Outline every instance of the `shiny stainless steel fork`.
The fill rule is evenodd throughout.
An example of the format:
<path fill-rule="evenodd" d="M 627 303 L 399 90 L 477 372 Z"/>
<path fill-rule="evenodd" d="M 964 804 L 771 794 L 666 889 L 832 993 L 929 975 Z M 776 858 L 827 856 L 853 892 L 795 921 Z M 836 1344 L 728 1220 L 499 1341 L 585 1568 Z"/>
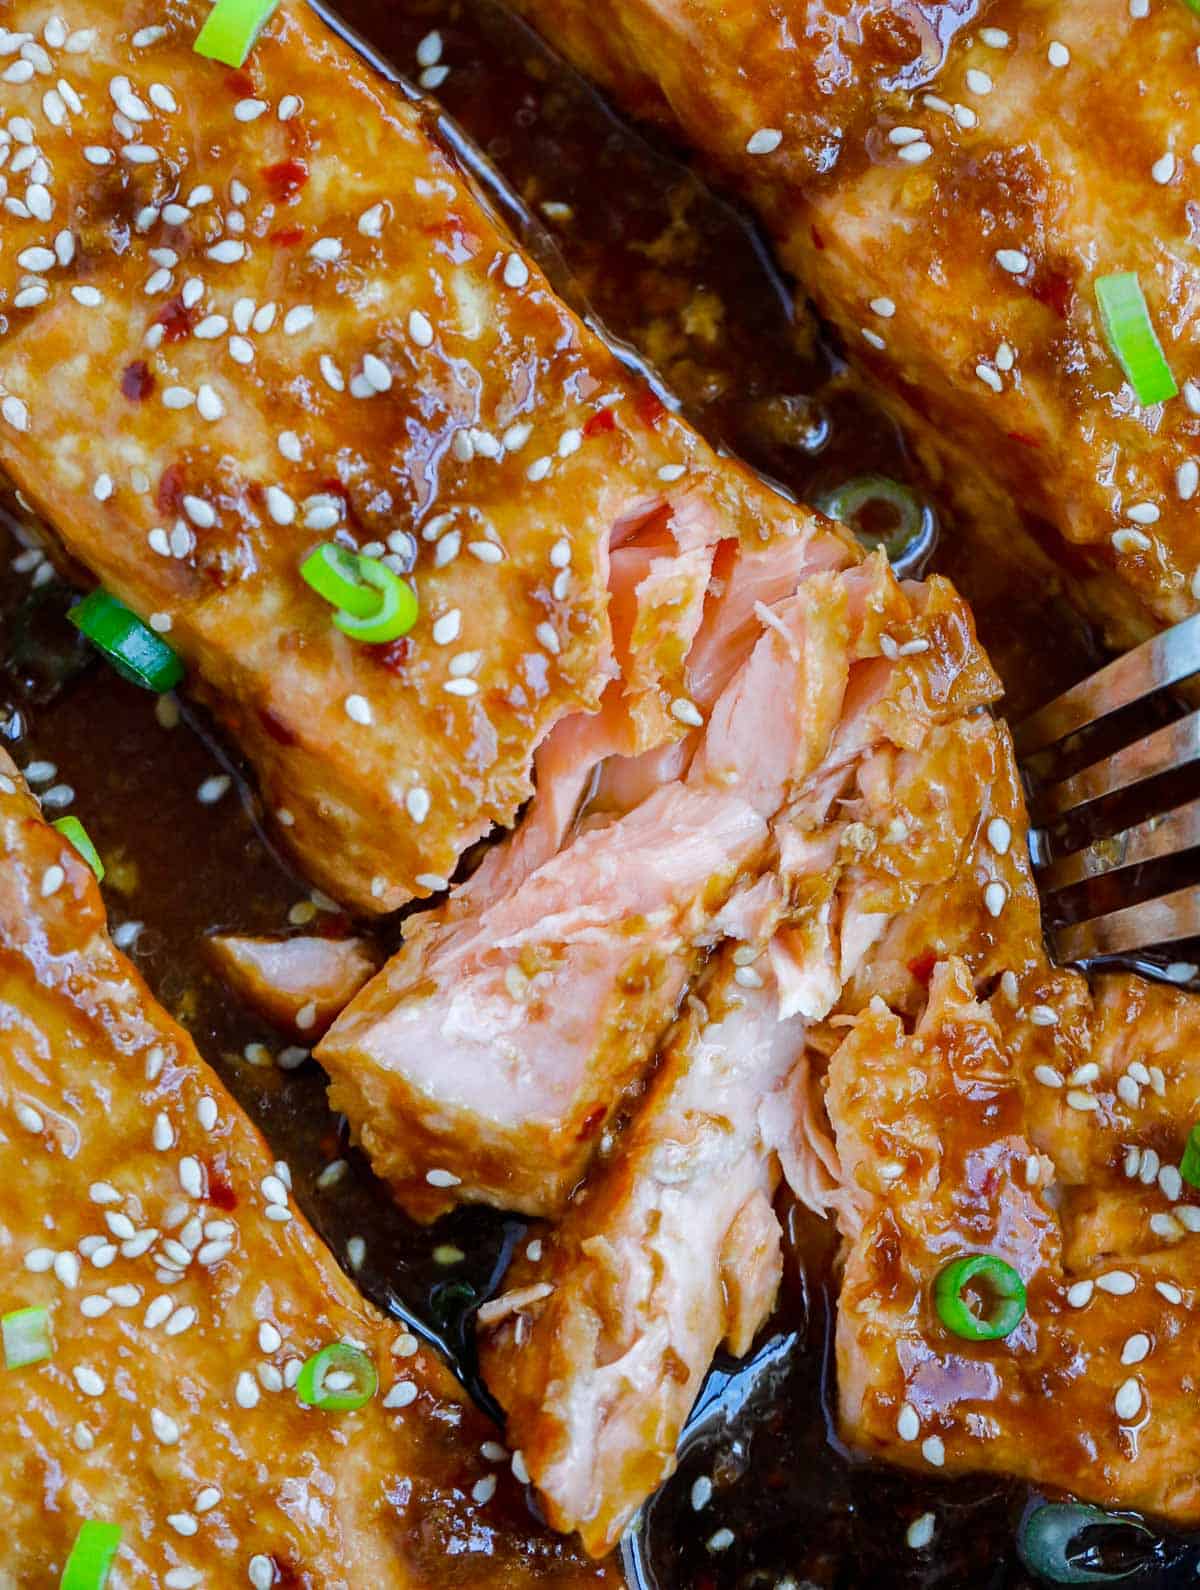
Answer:
<path fill-rule="evenodd" d="M 1075 736 L 1083 735 L 1118 712 L 1156 697 L 1200 673 L 1200 613 L 1121 656 L 1040 709 L 1015 730 L 1015 744 L 1030 795 L 1032 856 L 1042 894 L 1047 897 L 1050 941 L 1058 962 L 1084 962 L 1110 955 L 1133 957 L 1153 946 L 1170 946 L 1200 934 L 1200 883 L 1055 927 L 1053 897 L 1066 890 L 1200 848 L 1200 798 L 1191 799 L 1115 832 L 1081 841 L 1061 838 L 1062 829 L 1104 828 L 1097 803 L 1134 790 L 1149 779 L 1200 763 L 1200 711 L 1191 711 L 1064 777 L 1055 778 L 1054 768 Z M 1176 965 L 1169 974 L 1179 981 L 1196 974 L 1195 966 Z M 1110 897 L 1126 880 L 1116 879 L 1106 887 Z"/>

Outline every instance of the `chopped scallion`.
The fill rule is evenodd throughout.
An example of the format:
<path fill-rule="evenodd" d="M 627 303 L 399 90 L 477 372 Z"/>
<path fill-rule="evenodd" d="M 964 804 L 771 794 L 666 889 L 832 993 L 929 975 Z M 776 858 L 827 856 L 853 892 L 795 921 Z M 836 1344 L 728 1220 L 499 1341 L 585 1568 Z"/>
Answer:
<path fill-rule="evenodd" d="M 1179 1168 L 1182 1179 L 1193 1187 L 1200 1188 L 1200 1126 L 1193 1126 L 1189 1134 Z"/>
<path fill-rule="evenodd" d="M 381 560 L 348 550 L 334 543 L 322 544 L 300 566 L 303 580 L 336 609 L 333 624 L 349 637 L 369 644 L 383 644 L 401 637 L 413 627 L 418 615 L 418 602 L 412 587 Z"/>
<path fill-rule="evenodd" d="M 374 1396 L 378 1387 L 378 1375 L 373 1361 L 363 1350 L 342 1342 L 335 1342 L 320 1350 L 305 1362 L 296 1383 L 297 1397 L 302 1404 L 326 1411 L 350 1411 L 360 1408 Z"/>
<path fill-rule="evenodd" d="M 11 1370 L 46 1360 L 52 1356 L 53 1350 L 49 1309 L 35 1306 L 10 1312 L 0 1317 L 0 1335 L 2 1339 L 6 1367 Z"/>
<path fill-rule="evenodd" d="M 985 1341 L 1006 1337 L 1019 1325 L 1026 1312 L 1026 1292 L 1021 1276 L 1012 1266 L 995 1255 L 983 1253 L 965 1255 L 949 1263 L 939 1272 L 934 1284 L 934 1305 L 941 1321 L 950 1331 L 966 1340 Z"/>
<path fill-rule="evenodd" d="M 884 475 L 868 474 L 850 478 L 818 497 L 815 505 L 828 516 L 845 525 L 868 550 L 883 546 L 892 565 L 902 574 L 912 572 L 918 561 L 932 549 L 936 528 L 932 511 L 911 487 Z"/>
<path fill-rule="evenodd" d="M 104 1590 L 120 1542 L 122 1531 L 120 1526 L 94 1520 L 87 1520 L 80 1527 L 60 1580 L 60 1590 Z"/>
<path fill-rule="evenodd" d="M 1016 1543 L 1021 1561 L 1032 1574 L 1055 1585 L 1076 1585 L 1114 1583 L 1143 1572 L 1150 1556 L 1144 1545 L 1154 1539 L 1150 1530 L 1136 1518 L 1106 1513 L 1098 1507 L 1073 1503 L 1043 1503 L 1025 1515 Z M 1109 1557 L 1119 1554 L 1120 1560 L 1106 1567 L 1104 1545 L 1116 1548 Z"/>
<path fill-rule="evenodd" d="M 123 603 L 106 591 L 98 588 L 68 612 L 68 618 L 107 658 L 116 671 L 127 680 L 158 693 L 172 690 L 184 677 L 183 665 L 171 647 L 146 625 Z"/>
<path fill-rule="evenodd" d="M 1161 347 L 1136 272 L 1124 272 L 1096 278 L 1095 291 L 1103 328 L 1110 347 L 1131 385 L 1139 404 L 1146 406 L 1162 402 L 1177 395 L 1178 387 Z"/>
<path fill-rule="evenodd" d="M 90 837 L 80 820 L 71 814 L 53 822 L 52 826 L 69 841 L 91 868 L 98 881 L 102 881 L 105 875 L 104 865 Z"/>
<path fill-rule="evenodd" d="M 196 53 L 231 67 L 240 68 L 262 29 L 275 9 L 278 0 L 217 0 L 192 45 Z"/>

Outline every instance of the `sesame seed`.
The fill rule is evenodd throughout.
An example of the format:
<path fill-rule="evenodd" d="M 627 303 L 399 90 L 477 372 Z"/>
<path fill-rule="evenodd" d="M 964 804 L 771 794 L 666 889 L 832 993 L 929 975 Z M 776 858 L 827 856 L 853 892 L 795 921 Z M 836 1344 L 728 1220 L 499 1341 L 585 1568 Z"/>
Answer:
<path fill-rule="evenodd" d="M 395 1383 L 384 1397 L 384 1406 L 391 1408 L 403 1408 L 408 1406 L 416 1400 L 418 1395 L 418 1389 L 415 1383 L 407 1380 L 402 1380 Z"/>
<path fill-rule="evenodd" d="M 1064 1078 L 1055 1068 L 1043 1063 L 1036 1066 L 1033 1073 L 1035 1080 L 1044 1086 L 1055 1089 L 1061 1089 L 1064 1085 Z"/>
<path fill-rule="evenodd" d="M 198 1570 L 185 1567 L 177 1567 L 168 1571 L 164 1577 L 163 1583 L 167 1590 L 193 1590 L 202 1583 L 202 1575 Z"/>
<path fill-rule="evenodd" d="M 1145 1148 L 1142 1153 L 1141 1165 L 1139 1173 L 1139 1180 L 1145 1185 L 1149 1186 L 1155 1182 L 1159 1171 L 1160 1159 L 1157 1151 L 1151 1148 Z"/>
<path fill-rule="evenodd" d="M 869 306 L 873 313 L 883 318 L 890 318 L 894 316 L 896 307 L 894 301 L 887 297 L 878 297 L 871 300 Z"/>
<path fill-rule="evenodd" d="M 1100 1074 L 1100 1068 L 1095 1062 L 1089 1061 L 1078 1067 L 1070 1075 L 1068 1079 L 1073 1086 L 1086 1087 L 1099 1078 Z"/>
<path fill-rule="evenodd" d="M 56 1277 L 65 1288 L 72 1289 L 78 1284 L 80 1273 L 80 1264 L 76 1253 L 65 1251 L 57 1254 L 54 1259 L 53 1270 Z"/>
<path fill-rule="evenodd" d="M 1126 511 L 1127 517 L 1133 522 L 1140 525 L 1148 525 L 1157 522 L 1160 517 L 1160 510 L 1155 504 L 1148 502 L 1141 502 L 1131 505 Z"/>
<path fill-rule="evenodd" d="M 995 918 L 1001 914 L 1007 901 L 1008 893 L 1006 886 L 1001 882 L 994 880 L 985 887 L 983 894 L 984 904 L 989 915 Z"/>
<path fill-rule="evenodd" d="M 1058 1013 L 1050 1006 L 1039 1004 L 1032 1007 L 1030 1011 L 1030 1019 L 1033 1025 L 1041 1027 L 1052 1027 L 1057 1025 L 1059 1020 Z"/>
<path fill-rule="evenodd" d="M 234 108 L 234 116 L 239 122 L 248 123 L 257 119 L 269 108 L 266 102 L 258 99 L 246 98 L 237 102 Z"/>
<path fill-rule="evenodd" d="M 1050 65 L 1055 68 L 1064 68 L 1070 63 L 1070 52 L 1067 46 L 1060 41 L 1054 39 L 1049 45 L 1047 51 L 1047 58 Z"/>
<path fill-rule="evenodd" d="M 906 1401 L 901 1408 L 897 1420 L 896 1428 L 899 1438 L 906 1442 L 912 1442 L 918 1438 L 920 1431 L 920 1420 L 916 1410 L 912 1404 Z"/>
<path fill-rule="evenodd" d="M 1159 157 L 1151 167 L 1151 174 L 1153 179 L 1157 184 L 1164 185 L 1169 184 L 1175 174 L 1177 168 L 1175 155 L 1169 151 Z"/>
<path fill-rule="evenodd" d="M 1082 1308 L 1092 1299 L 1095 1284 L 1090 1280 L 1083 1280 L 1073 1284 L 1068 1290 L 1066 1296 L 1067 1303 L 1074 1308 Z"/>
<path fill-rule="evenodd" d="M 458 638 L 461 630 L 461 613 L 459 609 L 453 609 L 438 618 L 433 625 L 432 632 L 435 643 L 439 645 L 448 645 Z"/>
<path fill-rule="evenodd" d="M 975 374 L 982 382 L 996 392 L 1001 392 L 1003 388 L 1003 383 L 998 373 L 991 367 L 983 362 L 975 367 Z"/>
<path fill-rule="evenodd" d="M 250 1561 L 248 1568 L 248 1578 L 253 1590 L 269 1590 L 275 1583 L 275 1566 L 272 1559 L 262 1554 L 256 1554 Z"/>
<path fill-rule="evenodd" d="M 344 709 L 347 715 L 355 722 L 365 726 L 373 723 L 373 715 L 369 702 L 360 694 L 354 693 L 347 696 L 344 703 Z"/>
<path fill-rule="evenodd" d="M 993 81 L 987 73 L 976 68 L 969 68 L 965 75 L 965 83 L 970 92 L 982 96 L 989 94 L 993 87 Z"/>
<path fill-rule="evenodd" d="M 1118 1418 L 1126 1422 L 1136 1418 L 1142 1407 L 1142 1389 L 1136 1377 L 1130 1377 L 1121 1384 L 1114 1399 L 1114 1410 Z"/>
<path fill-rule="evenodd" d="M 1080 1089 L 1072 1089 L 1067 1092 L 1066 1101 L 1069 1107 L 1081 1112 L 1091 1112 L 1099 1109 L 1099 1101 L 1092 1095 Z"/>
<path fill-rule="evenodd" d="M 1132 1294 L 1136 1285 L 1135 1277 L 1127 1271 L 1112 1270 L 1096 1278 L 1096 1285 L 1102 1290 L 1112 1295 L 1120 1296 Z"/>
<path fill-rule="evenodd" d="M 988 823 L 987 834 L 988 842 L 994 851 L 1000 855 L 1006 855 L 1011 845 L 1012 832 L 1010 824 L 1003 817 L 995 817 Z"/>
<path fill-rule="evenodd" d="M 1189 501 L 1195 495 L 1200 482 L 1200 467 L 1195 460 L 1189 459 L 1179 466 L 1176 472 L 1175 479 L 1177 493 L 1181 501 Z"/>
<path fill-rule="evenodd" d="M 869 328 L 863 327 L 859 329 L 863 338 L 869 345 L 878 350 L 883 350 L 886 346 L 886 342 L 884 338 Z"/>
<path fill-rule="evenodd" d="M 419 310 L 413 310 L 408 317 L 408 333 L 412 341 L 419 347 L 429 347 L 433 341 L 433 328 L 427 316 Z"/>
<path fill-rule="evenodd" d="M 922 1454 L 928 1463 L 935 1467 L 943 1467 L 945 1460 L 944 1443 L 939 1436 L 933 1435 L 924 1440 L 921 1447 Z"/>
<path fill-rule="evenodd" d="M 888 134 L 888 142 L 894 146 L 900 147 L 921 141 L 924 136 L 922 129 L 914 126 L 901 125 L 892 128 Z"/>
<path fill-rule="evenodd" d="M 1177 1207 L 1174 1213 L 1174 1217 L 1188 1232 L 1195 1233 L 1200 1231 L 1200 1208 L 1188 1205 Z"/>
<path fill-rule="evenodd" d="M 506 258 L 503 271 L 503 279 L 506 285 L 512 288 L 519 288 L 525 286 L 529 279 L 529 271 L 524 261 L 518 254 L 510 253 Z"/>
<path fill-rule="evenodd" d="M 906 1543 L 911 1549 L 920 1550 L 928 1546 L 934 1537 L 935 1529 L 935 1518 L 933 1512 L 925 1512 L 913 1521 L 909 1526 L 906 1532 Z"/>
<path fill-rule="evenodd" d="M 420 86 L 428 90 L 434 90 L 440 87 L 449 75 L 449 67 L 443 63 L 424 69 L 419 76 Z"/>
<path fill-rule="evenodd" d="M 1141 1362 L 1148 1356 L 1151 1347 L 1150 1338 L 1144 1333 L 1136 1333 L 1128 1338 L 1123 1347 L 1121 1355 L 1122 1365 L 1131 1366 Z"/>
<path fill-rule="evenodd" d="M 768 154 L 776 150 L 781 144 L 783 135 L 780 129 L 764 127 L 756 130 L 748 139 L 745 147 L 748 154 L 755 155 L 761 155 Z"/>
<path fill-rule="evenodd" d="M 898 154 L 899 159 L 910 164 L 918 164 L 922 163 L 931 157 L 933 151 L 930 143 L 923 139 L 921 141 L 910 143 L 899 149 Z"/>
<path fill-rule="evenodd" d="M 726 1550 L 734 1543 L 735 1537 L 732 1530 L 727 1527 L 723 1527 L 710 1536 L 706 1544 L 707 1549 L 712 1553 L 717 1553 Z"/>
<path fill-rule="evenodd" d="M 1112 534 L 1111 543 L 1114 549 L 1119 553 L 1144 552 L 1151 548 L 1152 542 L 1142 531 L 1129 528 L 1123 528 Z"/>
<path fill-rule="evenodd" d="M 191 1156 L 185 1156 L 179 1163 L 179 1181 L 184 1192 L 190 1197 L 200 1199 L 204 1193 L 204 1178 L 202 1168 L 198 1160 Z"/>
<path fill-rule="evenodd" d="M 435 1168 L 426 1172 L 425 1179 L 426 1183 L 437 1188 L 450 1188 L 461 1184 L 461 1178 L 448 1170 Z"/>
<path fill-rule="evenodd" d="M 1181 1289 L 1170 1282 L 1159 1281 L 1155 1283 L 1155 1290 L 1168 1302 L 1177 1305 L 1182 1304 L 1183 1296 Z"/>
<path fill-rule="evenodd" d="M 685 697 L 677 697 L 672 701 L 670 710 L 673 717 L 678 721 L 688 726 L 695 727 L 701 726 L 705 720 L 693 701 Z"/>
<path fill-rule="evenodd" d="M 416 60 L 419 66 L 426 67 L 434 65 L 441 59 L 443 45 L 442 36 L 438 31 L 434 30 L 424 36 L 419 43 L 416 50 Z"/>
<path fill-rule="evenodd" d="M 35 1109 L 27 1103 L 19 1102 L 15 1108 L 15 1114 L 19 1124 L 31 1132 L 38 1133 L 43 1132 L 45 1124 L 43 1116 Z"/>
<path fill-rule="evenodd" d="M 259 1403 L 260 1395 L 258 1384 L 252 1375 L 244 1370 L 238 1375 L 235 1387 L 235 1398 L 239 1406 L 245 1409 L 254 1408 Z"/>
<path fill-rule="evenodd" d="M 85 1395 L 91 1397 L 99 1397 L 103 1395 L 106 1389 L 106 1384 L 102 1377 L 88 1365 L 77 1365 L 72 1371 L 74 1379 L 80 1391 Z"/>
<path fill-rule="evenodd" d="M 202 384 L 198 390 L 196 401 L 197 410 L 201 417 L 208 421 L 215 421 L 223 417 L 225 410 L 224 403 L 214 388 L 207 384 Z"/>
<path fill-rule="evenodd" d="M 1170 1201 L 1174 1202 L 1181 1196 L 1183 1183 L 1181 1173 L 1174 1165 L 1165 1165 L 1159 1170 L 1157 1180 L 1161 1191 Z"/>
<path fill-rule="evenodd" d="M 379 237 L 382 232 L 384 216 L 384 207 L 381 203 L 377 203 L 364 212 L 360 217 L 357 224 L 360 234 L 371 237 Z"/>

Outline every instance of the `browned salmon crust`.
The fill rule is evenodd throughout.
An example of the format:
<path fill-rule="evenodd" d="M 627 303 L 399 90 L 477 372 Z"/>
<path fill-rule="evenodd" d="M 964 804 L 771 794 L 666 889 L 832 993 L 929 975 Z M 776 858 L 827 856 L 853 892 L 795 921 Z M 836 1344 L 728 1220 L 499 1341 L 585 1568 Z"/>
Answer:
<path fill-rule="evenodd" d="M 55 1585 L 83 1520 L 117 1523 L 123 1531 L 115 1572 L 130 1587 L 298 1583 L 329 1590 L 406 1590 L 455 1582 L 489 1589 L 619 1582 L 530 1521 L 519 1488 L 480 1451 L 492 1432 L 433 1353 L 366 1304 L 300 1215 L 288 1192 L 288 1176 L 183 1032 L 156 1004 L 131 966 L 110 944 L 95 879 L 75 850 L 45 824 L 8 758 L 0 751 L 0 1097 L 2 1312 L 45 1307 L 54 1349 L 46 1361 L 0 1372 L 0 1413 L 6 1434 L 0 1458 L 0 1580 L 15 1586 Z M 359 1411 L 334 1413 L 301 1406 L 295 1387 L 301 1364 L 318 1349 L 343 1339 L 361 1346 L 378 1366 L 379 1393 Z M 500 1480 L 492 1502 L 478 1500 Z"/>
<path fill-rule="evenodd" d="M 515 0 L 515 7 L 637 114 L 665 123 L 707 154 L 762 213 L 788 267 L 842 332 L 851 355 L 886 385 L 910 428 L 939 454 L 952 490 L 982 478 L 1000 494 L 1001 504 L 984 504 L 976 528 L 1004 553 L 1019 525 L 1060 560 L 1091 613 L 1124 645 L 1194 610 L 1200 590 L 1200 524 L 1195 509 L 1200 403 L 1190 328 L 1199 281 L 1188 173 L 1200 126 L 1190 89 L 1200 28 L 1187 6 L 990 0 L 968 7 L 883 0 L 729 0 L 717 7 L 676 0 Z M 1102 334 L 1094 288 L 1097 276 L 1135 271 L 1182 396 L 1142 408 Z"/>

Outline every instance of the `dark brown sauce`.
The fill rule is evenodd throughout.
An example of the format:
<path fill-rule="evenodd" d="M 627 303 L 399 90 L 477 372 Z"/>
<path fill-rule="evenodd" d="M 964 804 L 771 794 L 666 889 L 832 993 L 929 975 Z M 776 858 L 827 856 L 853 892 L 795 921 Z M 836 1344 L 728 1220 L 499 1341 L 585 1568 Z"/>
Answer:
<path fill-rule="evenodd" d="M 534 233 L 529 240 L 564 289 L 657 371 L 703 431 L 807 501 L 848 478 L 874 470 L 912 483 L 942 518 L 930 567 L 949 574 L 971 601 L 1017 717 L 1093 667 L 1098 654 L 1083 625 L 1053 596 L 972 548 L 921 479 L 892 423 L 859 387 L 811 317 L 795 311 L 754 230 L 670 154 L 641 140 L 489 0 L 343 0 L 342 15 L 402 72 L 416 72 L 416 43 L 436 26 L 450 73 L 438 97 L 503 176 L 492 202 Z M 70 594 L 61 583 L 11 568 L 20 551 L 10 529 L 0 529 L 0 734 L 21 765 L 48 759 L 58 770 L 38 791 L 70 785 L 69 808 L 82 818 L 110 866 L 105 891 L 113 925 L 144 923 L 129 951 L 161 999 L 183 1023 L 291 1168 L 302 1206 L 369 1297 L 443 1342 L 471 1383 L 466 1311 L 493 1287 L 520 1223 L 482 1212 L 461 1212 L 427 1231 L 400 1216 L 327 1109 L 319 1068 L 252 1064 L 259 1043 L 274 1057 L 288 1041 L 248 1015 L 212 977 L 200 949 L 209 930 L 289 931 L 288 912 L 310 895 L 270 847 L 257 823 L 253 795 L 198 716 L 171 730 L 158 726 L 153 700 L 94 663 L 63 618 Z M 806 1590 L 811 1586 L 1001 1587 L 1028 1584 L 1011 1547 L 1028 1491 L 991 1480 L 926 1481 L 858 1460 L 837 1443 L 832 1412 L 830 1231 L 795 1209 L 789 1213 L 790 1280 L 776 1318 L 746 1364 L 721 1363 L 708 1381 L 685 1439 L 679 1473 L 649 1508 L 628 1555 L 631 1578 L 662 1587 Z M 1200 1555 L 1171 1543 L 1146 1584 L 1194 1583 Z M 908 1524 L 929 1510 L 936 1520 L 932 1544 L 915 1551 L 904 1544 Z M 221 772 L 236 774 L 230 790 L 212 806 L 196 799 L 202 782 Z M 316 1177 L 339 1158 L 348 1166 L 337 1186 L 320 1190 Z M 711 1479 L 712 1499 L 695 1511 L 693 1484 Z M 707 1544 L 724 1528 L 734 1537 L 721 1552 Z"/>

